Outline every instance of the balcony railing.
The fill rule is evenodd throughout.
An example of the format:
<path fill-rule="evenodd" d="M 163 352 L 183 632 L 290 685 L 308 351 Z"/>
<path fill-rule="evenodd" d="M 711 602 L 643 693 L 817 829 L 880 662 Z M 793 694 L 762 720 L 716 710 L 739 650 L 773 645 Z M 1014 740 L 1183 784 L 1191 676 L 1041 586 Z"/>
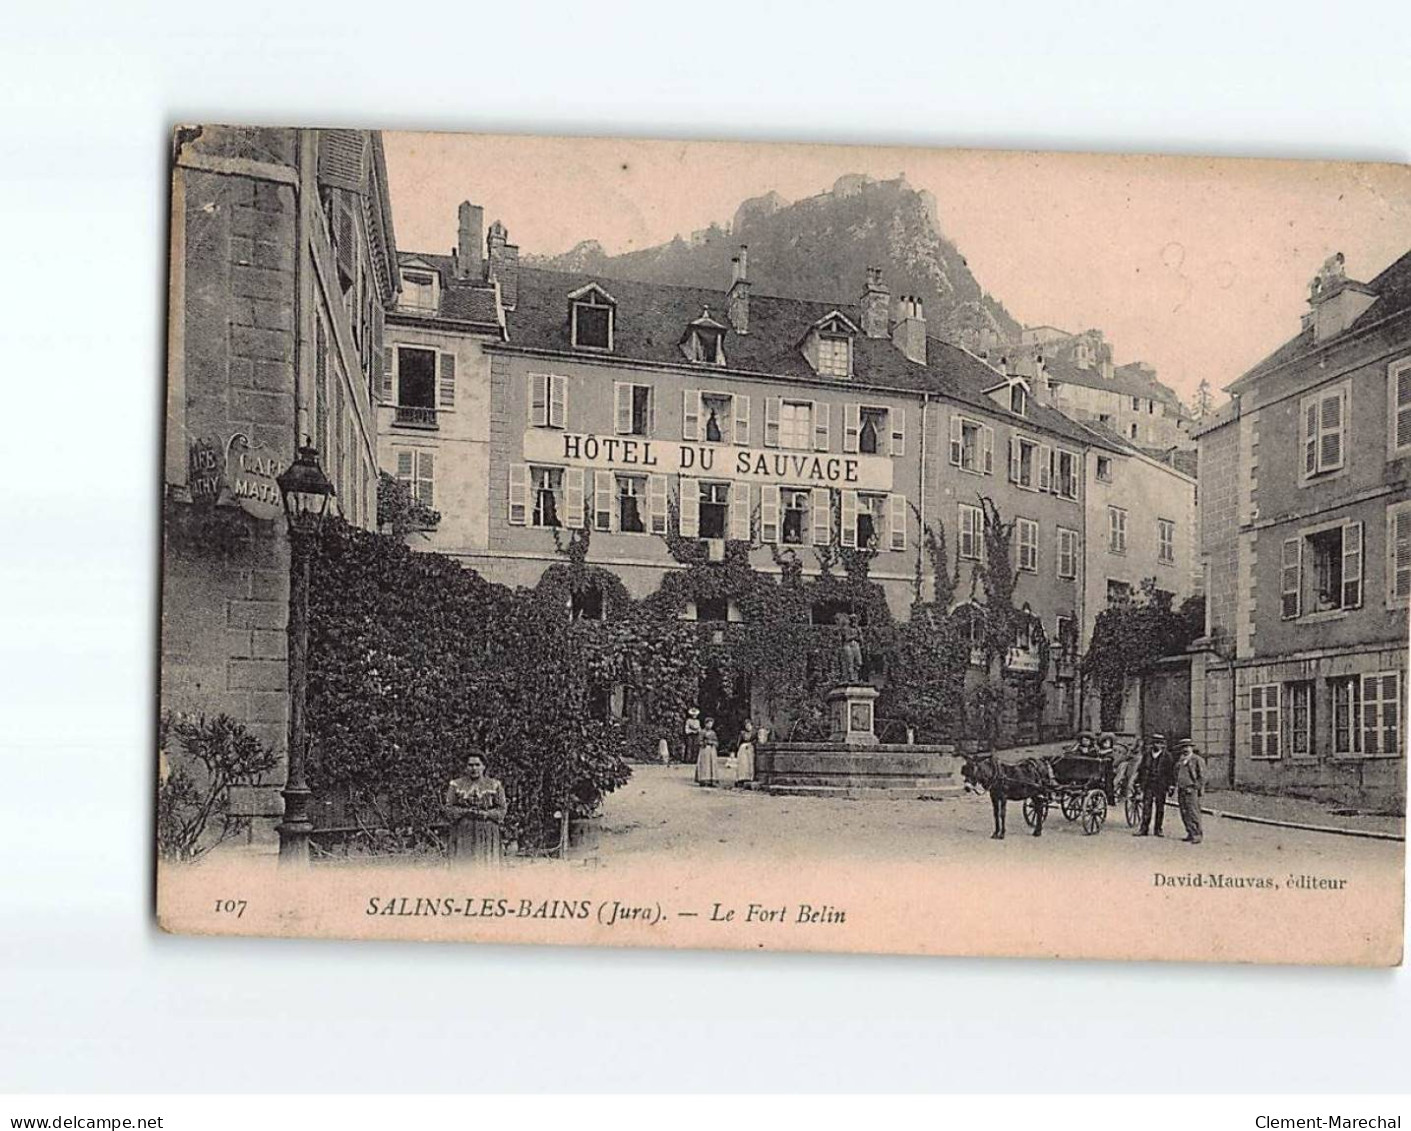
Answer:
<path fill-rule="evenodd" d="M 395 424 L 418 428 L 433 429 L 437 428 L 437 410 L 434 408 L 398 405 L 395 408 Z"/>

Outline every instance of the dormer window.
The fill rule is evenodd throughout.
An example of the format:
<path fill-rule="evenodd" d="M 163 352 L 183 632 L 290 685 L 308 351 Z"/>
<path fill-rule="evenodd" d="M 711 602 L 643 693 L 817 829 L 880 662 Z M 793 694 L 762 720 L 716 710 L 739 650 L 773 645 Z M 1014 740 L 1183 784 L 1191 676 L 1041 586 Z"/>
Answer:
<path fill-rule="evenodd" d="M 437 310 L 439 282 L 437 275 L 433 271 L 417 269 L 402 269 L 401 274 L 402 292 L 397 304 L 404 310 L 433 313 Z"/>
<path fill-rule="evenodd" d="M 819 337 L 819 359 L 818 372 L 822 375 L 846 378 L 851 374 L 851 341 L 845 337 Z"/>
<path fill-rule="evenodd" d="M 817 375 L 849 380 L 853 374 L 853 340 L 858 334 L 857 328 L 847 317 L 834 310 L 813 324 L 800 344 L 806 358 Z"/>
<path fill-rule="evenodd" d="M 709 308 L 705 307 L 700 317 L 689 323 L 681 342 L 681 347 L 688 360 L 703 364 L 726 365 L 724 338 L 726 327 L 711 317 Z"/>
<path fill-rule="evenodd" d="M 1027 391 L 1021 383 L 1014 383 L 1010 389 L 1010 411 L 1019 415 L 1026 415 L 1027 405 Z"/>
<path fill-rule="evenodd" d="M 613 349 L 615 332 L 615 314 L 616 302 L 606 291 L 593 283 L 570 294 L 571 341 L 574 348 L 609 351 Z"/>

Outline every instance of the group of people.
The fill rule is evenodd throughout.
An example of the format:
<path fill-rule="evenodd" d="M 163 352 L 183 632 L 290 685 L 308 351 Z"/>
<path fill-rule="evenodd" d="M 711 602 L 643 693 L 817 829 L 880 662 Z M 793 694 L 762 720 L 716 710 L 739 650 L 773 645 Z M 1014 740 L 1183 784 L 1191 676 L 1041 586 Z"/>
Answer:
<path fill-rule="evenodd" d="M 719 751 L 719 737 L 715 727 L 715 718 L 707 717 L 702 721 L 699 708 L 692 706 L 688 711 L 683 730 L 684 760 L 695 763 L 695 781 L 697 785 L 714 787 L 720 784 L 722 760 Z M 756 731 L 752 720 L 747 719 L 743 723 L 735 756 L 735 786 L 741 786 L 754 781 L 754 755 Z"/>
<path fill-rule="evenodd" d="M 1120 746 L 1113 732 L 1104 732 L 1096 737 L 1088 730 L 1078 736 L 1075 753 L 1110 758 L 1114 765 L 1114 793 L 1121 798 L 1129 798 L 1139 788 L 1141 799 L 1141 822 L 1134 836 L 1162 836 L 1166 795 L 1174 787 L 1185 832 L 1184 841 L 1198 845 L 1203 839 L 1200 802 L 1205 786 L 1205 762 L 1193 740 L 1185 737 L 1177 741 L 1174 752 L 1168 748 L 1166 737 L 1158 733 L 1129 748 Z"/>

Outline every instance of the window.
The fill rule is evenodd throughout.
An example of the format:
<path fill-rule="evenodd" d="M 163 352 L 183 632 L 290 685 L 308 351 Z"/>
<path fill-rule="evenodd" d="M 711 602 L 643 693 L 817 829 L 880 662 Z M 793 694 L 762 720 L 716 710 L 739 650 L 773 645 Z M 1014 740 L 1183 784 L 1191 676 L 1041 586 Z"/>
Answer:
<path fill-rule="evenodd" d="M 623 383 L 616 383 L 614 387 L 615 399 L 615 430 L 620 435 L 648 436 L 652 434 L 654 420 L 652 386 Z"/>
<path fill-rule="evenodd" d="M 697 328 L 692 332 L 689 353 L 690 359 L 700 363 L 724 365 L 726 361 L 723 345 L 723 331 L 710 328 Z"/>
<path fill-rule="evenodd" d="M 1280 686 L 1276 684 L 1251 686 L 1250 694 L 1251 757 L 1261 759 L 1277 759 L 1280 755 L 1279 735 L 1280 731 L 1279 706 Z"/>
<path fill-rule="evenodd" d="M 1348 386 L 1344 385 L 1302 398 L 1300 405 L 1304 449 L 1303 480 L 1342 468 L 1345 461 L 1346 417 Z"/>
<path fill-rule="evenodd" d="M 1387 602 L 1389 606 L 1404 606 L 1411 602 L 1411 501 L 1388 506 L 1386 539 L 1387 549 Z"/>
<path fill-rule="evenodd" d="M 1281 615 L 1285 619 L 1359 607 L 1362 602 L 1362 524 L 1355 521 L 1317 528 L 1283 542 L 1281 561 Z"/>
<path fill-rule="evenodd" d="M 1400 755 L 1400 677 L 1398 672 L 1382 672 L 1330 679 L 1333 707 L 1333 751 L 1335 755 Z"/>
<path fill-rule="evenodd" d="M 695 603 L 697 621 L 725 623 L 729 621 L 729 599 L 724 597 L 698 597 Z"/>
<path fill-rule="evenodd" d="M 414 499 L 428 507 L 434 506 L 434 453 L 426 450 L 400 450 L 396 452 L 397 469 L 396 478 L 408 489 Z"/>
<path fill-rule="evenodd" d="M 401 275 L 402 293 L 397 305 L 410 310 L 435 312 L 437 305 L 436 300 L 437 280 L 435 275 L 428 272 L 412 271 L 403 271 Z"/>
<path fill-rule="evenodd" d="M 1058 495 L 1064 499 L 1076 500 L 1078 496 L 1078 457 L 1075 453 L 1059 449 L 1056 454 L 1056 478 L 1054 486 Z"/>
<path fill-rule="evenodd" d="M 1112 482 L 1112 461 L 1110 457 L 1106 456 L 1098 456 L 1096 460 L 1096 477 L 1099 481 L 1108 482 Z"/>
<path fill-rule="evenodd" d="M 850 355 L 850 341 L 845 337 L 834 337 L 820 336 L 818 343 L 818 372 L 823 375 L 846 378 L 851 374 Z"/>
<path fill-rule="evenodd" d="M 616 482 L 618 530 L 627 533 L 646 533 L 646 528 L 644 511 L 647 485 L 645 477 L 617 475 Z"/>
<path fill-rule="evenodd" d="M 570 620 L 575 621 L 583 620 L 600 621 L 604 619 L 604 603 L 602 589 L 595 584 L 589 583 L 580 589 L 572 590 L 570 598 Z M 602 715 L 593 715 L 598 718 L 606 717 L 606 712 Z"/>
<path fill-rule="evenodd" d="M 1039 556 L 1038 537 L 1038 522 L 1021 517 L 1016 519 L 1016 526 L 1018 553 L 1018 570 L 1037 573 Z"/>
<path fill-rule="evenodd" d="M 1130 435 L 1130 439 L 1134 440 L 1134 441 L 1138 439 L 1138 426 L 1136 423 L 1132 423 L 1129 428 Z"/>
<path fill-rule="evenodd" d="M 1155 405 L 1154 400 L 1149 399 L 1147 402 L 1147 409 L 1148 415 L 1155 415 Z"/>
<path fill-rule="evenodd" d="M 1061 662 L 1071 662 L 1076 659 L 1078 644 L 1075 631 L 1075 620 L 1074 616 L 1058 614 L 1055 620 L 1055 633 L 1054 640 L 1056 655 Z"/>
<path fill-rule="evenodd" d="M 809 512 L 811 493 L 809 489 L 783 488 L 781 494 L 783 513 L 782 541 L 786 544 L 801 545 L 806 543 L 810 531 Z"/>
<path fill-rule="evenodd" d="M 1333 709 L 1333 754 L 1338 755 L 1350 755 L 1360 751 L 1360 735 L 1358 729 L 1358 721 L 1360 714 L 1360 676 L 1334 678 L 1330 680 Z"/>
<path fill-rule="evenodd" d="M 1125 554 L 1127 549 L 1127 511 L 1123 508 L 1108 505 L 1108 524 L 1109 528 L 1108 549 L 1110 553 L 1119 554 Z"/>
<path fill-rule="evenodd" d="M 724 539 L 726 535 L 730 488 L 729 484 L 713 482 L 701 482 L 699 488 L 700 509 L 699 514 L 699 537 L 705 539 Z"/>
<path fill-rule="evenodd" d="M 992 427 L 962 417 L 952 416 L 950 422 L 950 464 L 976 474 L 990 474 L 993 470 L 994 431 Z"/>
<path fill-rule="evenodd" d="M 862 407 L 859 414 L 858 450 L 866 454 L 877 454 L 883 451 L 883 439 L 887 434 L 887 411 L 882 409 Z"/>
<path fill-rule="evenodd" d="M 875 538 L 879 548 L 884 540 L 886 516 L 887 494 L 859 493 L 857 497 L 858 503 L 856 522 L 856 546 L 863 548 L 870 546 Z"/>
<path fill-rule="evenodd" d="M 703 438 L 707 443 L 724 443 L 730 432 L 732 413 L 732 397 L 726 394 L 704 393 L 701 396 L 701 412 L 703 420 Z"/>
<path fill-rule="evenodd" d="M 557 527 L 561 526 L 560 513 L 562 508 L 564 473 L 562 469 L 530 466 L 529 472 L 533 496 L 531 525 L 538 527 Z"/>
<path fill-rule="evenodd" d="M 1163 564 L 1174 564 L 1175 558 L 1174 548 L 1175 536 L 1175 523 L 1171 520 L 1158 518 L 1158 560 Z"/>
<path fill-rule="evenodd" d="M 529 419 L 532 426 L 539 427 L 566 428 L 567 378 L 561 375 L 541 374 L 528 374 L 529 390 L 528 399 L 530 412 Z"/>
<path fill-rule="evenodd" d="M 574 347 L 603 350 L 611 350 L 613 346 L 614 322 L 614 308 L 601 291 L 591 287 L 586 298 L 572 302 L 571 327 L 572 343 Z"/>
<path fill-rule="evenodd" d="M 1393 458 L 1411 453 L 1411 356 L 1392 363 L 1388 372 L 1388 422 L 1389 426 L 1388 447 L 1388 458 Z"/>
<path fill-rule="evenodd" d="M 1023 488 L 1036 488 L 1038 479 L 1037 469 L 1038 457 L 1038 445 L 1031 441 L 1013 437 L 1010 441 L 1010 480 Z"/>
<path fill-rule="evenodd" d="M 1141 405 L 1141 398 L 1134 396 L 1131 399 L 1132 412 L 1139 412 Z"/>
<path fill-rule="evenodd" d="M 1024 415 L 1026 411 L 1027 397 L 1023 385 L 1016 383 L 1010 386 L 1010 410 L 1019 415 Z"/>
<path fill-rule="evenodd" d="M 1078 543 L 1078 532 L 1069 528 L 1058 527 L 1057 532 L 1057 574 L 1058 578 L 1073 579 L 1077 577 Z"/>
<path fill-rule="evenodd" d="M 959 506 L 959 558 L 979 561 L 982 555 L 983 539 L 983 516 L 980 507 L 962 503 Z"/>
<path fill-rule="evenodd" d="M 1107 605 L 1112 606 L 1125 604 L 1131 601 L 1133 594 L 1133 589 L 1131 583 L 1122 580 L 1108 579 L 1106 589 Z"/>
<path fill-rule="evenodd" d="M 397 346 L 397 405 L 396 422 L 401 423 L 435 423 L 437 353 L 433 350 Z"/>
<path fill-rule="evenodd" d="M 783 401 L 780 407 L 779 436 L 779 445 L 786 448 L 809 449 L 814 448 L 813 407 L 812 402 L 801 402 Z"/>
<path fill-rule="evenodd" d="M 1289 754 L 1293 757 L 1313 757 L 1313 681 L 1298 681 L 1285 684 L 1286 720 L 1287 745 Z"/>

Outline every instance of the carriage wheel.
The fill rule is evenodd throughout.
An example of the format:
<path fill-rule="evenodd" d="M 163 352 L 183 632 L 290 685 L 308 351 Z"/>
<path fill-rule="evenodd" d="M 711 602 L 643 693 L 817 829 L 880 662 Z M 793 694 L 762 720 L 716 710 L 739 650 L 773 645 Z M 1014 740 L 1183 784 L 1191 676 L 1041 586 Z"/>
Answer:
<path fill-rule="evenodd" d="M 1082 828 L 1085 835 L 1094 835 L 1100 831 L 1105 821 L 1107 813 L 1107 800 L 1101 789 L 1092 789 L 1082 798 L 1081 809 Z"/>
<path fill-rule="evenodd" d="M 1083 794 L 1076 792 L 1064 794 L 1061 799 L 1061 810 L 1065 818 L 1070 822 L 1078 819 L 1082 811 L 1083 803 Z"/>
<path fill-rule="evenodd" d="M 1022 809 L 1024 821 L 1029 828 L 1034 828 L 1041 811 L 1046 813 L 1047 803 L 1045 799 L 1036 797 L 1025 798 Z"/>
<path fill-rule="evenodd" d="M 1127 795 L 1124 802 L 1124 810 L 1125 820 L 1128 827 L 1135 827 L 1139 825 L 1141 817 L 1141 799 L 1133 792 Z"/>

